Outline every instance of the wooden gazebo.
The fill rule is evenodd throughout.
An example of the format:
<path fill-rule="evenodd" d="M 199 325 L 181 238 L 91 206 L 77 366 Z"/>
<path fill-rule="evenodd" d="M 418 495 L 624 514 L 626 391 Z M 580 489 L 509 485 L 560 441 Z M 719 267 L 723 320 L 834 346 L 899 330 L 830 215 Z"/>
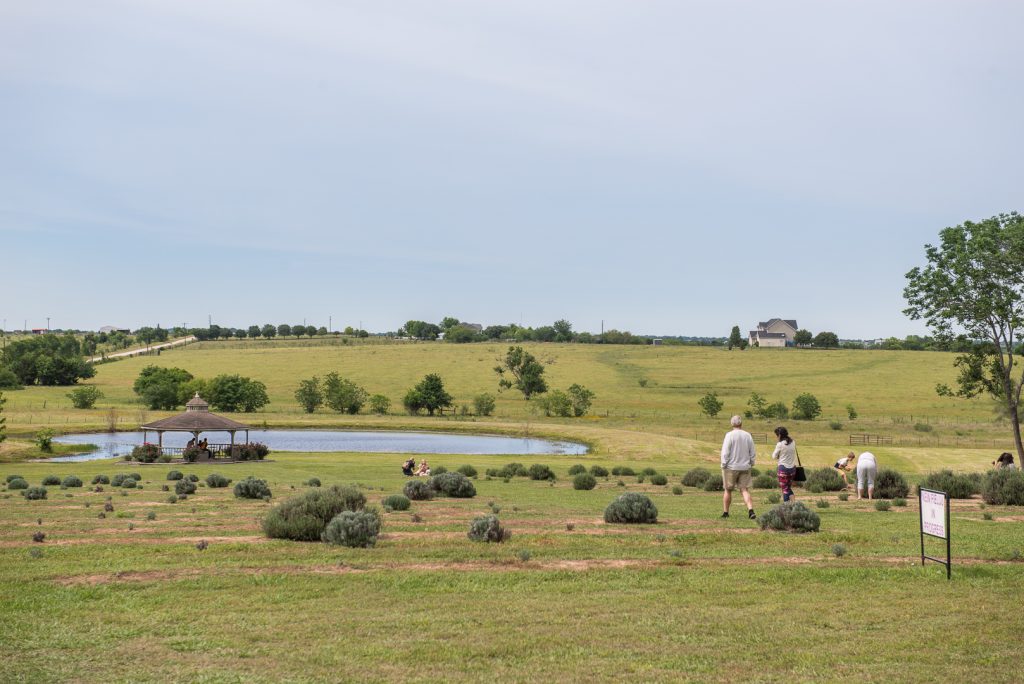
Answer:
<path fill-rule="evenodd" d="M 187 432 L 192 433 L 197 444 L 201 433 L 213 431 L 230 433 L 231 438 L 228 453 L 233 454 L 236 432 L 245 431 L 245 442 L 247 443 L 250 426 L 225 418 L 209 412 L 209 404 L 197 395 L 187 402 L 185 412 L 175 416 L 155 421 L 142 425 L 144 442 L 148 441 L 148 431 L 155 431 L 158 436 L 158 444 L 162 454 L 163 448 L 162 438 L 164 432 Z"/>

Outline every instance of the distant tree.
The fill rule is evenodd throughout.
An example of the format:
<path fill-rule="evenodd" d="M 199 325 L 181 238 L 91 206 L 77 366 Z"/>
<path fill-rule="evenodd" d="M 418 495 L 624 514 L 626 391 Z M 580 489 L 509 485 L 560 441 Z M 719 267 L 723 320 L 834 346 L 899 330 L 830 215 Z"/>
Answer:
<path fill-rule="evenodd" d="M 93 408 L 96 402 L 104 396 L 102 392 L 96 386 L 91 385 L 78 387 L 67 394 L 68 398 L 70 398 L 74 407 L 80 409 L 88 409 Z"/>
<path fill-rule="evenodd" d="M 474 397 L 473 402 L 476 415 L 483 416 L 490 416 L 494 412 L 496 403 L 494 396 L 487 393 L 483 393 Z"/>
<path fill-rule="evenodd" d="M 428 374 L 424 379 L 408 392 L 403 400 L 403 404 L 409 412 L 414 414 L 425 409 L 431 417 L 437 410 L 451 406 L 453 399 L 444 389 L 443 382 L 438 374 Z"/>
<path fill-rule="evenodd" d="M 766 410 L 768 405 L 767 401 L 763 396 L 756 392 L 752 392 L 747 402 L 748 408 L 745 414 L 748 418 L 752 417 L 761 418 L 766 418 Z"/>
<path fill-rule="evenodd" d="M 439 326 L 421 321 L 411 320 L 406 323 L 404 328 L 408 336 L 418 339 L 427 340 L 435 340 L 439 337 L 441 330 Z"/>
<path fill-rule="evenodd" d="M 329 334 L 329 332 L 325 326 L 321 326 L 316 330 L 316 334 L 319 336 L 325 336 Z"/>
<path fill-rule="evenodd" d="M 956 362 L 960 370 L 956 392 L 944 384 L 936 386 L 940 394 L 969 398 L 982 394 L 990 395 L 1010 420 L 1019 462 L 1024 463 L 1019 407 L 1024 379 L 1024 365 L 1020 361 L 1019 341 L 1024 321 L 1024 217 L 1014 212 L 985 219 L 978 223 L 968 222 L 940 231 L 940 246 L 926 245 L 927 267 L 916 267 L 906 274 L 908 282 L 903 294 L 909 305 L 904 312 L 914 320 L 924 319 L 937 338 L 951 344 L 956 331 L 963 331 L 967 337 L 987 343 L 960 355 Z"/>
<path fill-rule="evenodd" d="M 440 326 L 441 330 L 446 331 L 456 326 L 460 325 L 459 319 L 452 317 L 446 317 L 441 321 Z"/>
<path fill-rule="evenodd" d="M 277 332 L 278 336 L 283 337 L 289 337 L 292 333 L 290 324 L 279 324 L 277 327 Z"/>
<path fill-rule="evenodd" d="M 854 420 L 858 418 L 858 412 L 852 404 L 847 404 L 846 408 L 848 415 L 849 420 Z"/>
<path fill-rule="evenodd" d="M 543 326 L 536 328 L 533 332 L 533 339 L 542 342 L 554 342 L 557 338 L 557 330 L 552 326 Z"/>
<path fill-rule="evenodd" d="M 62 335 L 52 334 L 36 335 L 9 343 L 0 353 L 0 367 L 7 367 L 17 378 L 19 384 L 26 385 L 71 385 L 82 379 L 93 377 L 95 373 L 94 367 L 82 357 L 80 341 L 73 335 L 69 333 Z"/>
<path fill-rule="evenodd" d="M 376 394 L 369 397 L 369 408 L 370 412 L 379 415 L 386 415 L 390 409 L 391 401 L 386 395 Z"/>
<path fill-rule="evenodd" d="M 533 355 L 518 346 L 510 346 L 504 358 L 498 358 L 499 365 L 494 368 L 499 377 L 499 388 L 508 389 L 513 387 L 522 392 L 525 399 L 529 400 L 531 396 L 547 392 L 547 384 L 543 377 L 545 368 Z M 505 377 L 506 371 L 512 376 L 511 380 Z"/>
<path fill-rule="evenodd" d="M 297 402 L 302 406 L 306 413 L 313 413 L 324 401 L 324 395 L 320 385 L 320 381 L 318 377 L 314 376 L 312 378 L 301 381 L 294 395 Z"/>
<path fill-rule="evenodd" d="M 277 328 L 273 325 L 268 323 L 262 326 L 260 333 L 263 338 L 268 339 L 274 338 L 277 334 Z"/>
<path fill-rule="evenodd" d="M 568 388 L 567 393 L 570 399 L 574 416 L 580 417 L 586 414 L 589 410 L 595 397 L 594 392 L 578 384 L 573 384 Z"/>
<path fill-rule="evenodd" d="M 743 339 L 741 335 L 739 326 L 734 326 L 731 331 L 727 345 L 728 349 L 731 350 L 735 347 L 743 348 Z"/>
<path fill-rule="evenodd" d="M 716 417 L 723 407 L 723 405 L 716 392 L 709 392 L 702 397 L 698 402 L 699 405 L 703 414 L 711 418 Z"/>
<path fill-rule="evenodd" d="M 456 343 L 469 343 L 477 340 L 478 336 L 477 332 L 473 329 L 463 325 L 457 325 L 447 329 L 445 336 L 445 341 Z"/>
<path fill-rule="evenodd" d="M 838 337 L 834 332 L 819 332 L 813 339 L 813 343 L 815 347 L 826 348 L 837 348 L 839 345 L 839 341 Z"/>
<path fill-rule="evenodd" d="M 510 329 L 508 326 L 496 325 L 485 327 L 482 333 L 486 339 L 493 340 L 503 339 Z"/>
<path fill-rule="evenodd" d="M 133 384 L 133 390 L 151 410 L 172 410 L 188 401 L 189 397 L 187 383 L 193 380 L 192 374 L 183 369 L 149 365 L 142 369 Z"/>
<path fill-rule="evenodd" d="M 216 324 L 210 324 L 207 329 L 208 335 L 208 339 L 214 340 L 222 336 L 222 327 Z"/>
<path fill-rule="evenodd" d="M 95 354 L 97 349 L 98 343 L 97 337 L 92 333 L 87 333 L 83 338 L 81 342 L 81 353 L 86 356 L 91 356 Z"/>
<path fill-rule="evenodd" d="M 0 390 L 5 389 L 20 389 L 21 385 L 17 375 L 10 369 L 2 366 L 0 366 Z"/>
<path fill-rule="evenodd" d="M 343 334 L 348 335 L 350 336 L 355 334 L 355 329 L 351 326 L 346 326 L 343 331 Z"/>
<path fill-rule="evenodd" d="M 556 334 L 556 341 L 561 342 L 569 342 L 573 340 L 573 334 L 572 325 L 568 320 L 560 319 L 554 323 L 552 327 Z"/>
<path fill-rule="evenodd" d="M 566 393 L 561 390 L 557 389 L 538 399 L 538 405 L 544 412 L 546 416 L 569 417 L 572 411 L 572 400 Z"/>
<path fill-rule="evenodd" d="M 340 376 L 335 371 L 325 375 L 324 386 L 324 396 L 325 402 L 329 408 L 340 413 L 357 414 L 366 402 L 368 397 L 367 391 L 353 382 Z"/>
<path fill-rule="evenodd" d="M 232 412 L 252 412 L 266 405 L 269 401 L 265 384 L 259 381 L 235 374 L 222 374 L 209 381 L 207 400 L 215 409 Z"/>
<path fill-rule="evenodd" d="M 259 337 L 261 333 L 261 328 L 257 325 L 250 325 L 247 330 L 247 336 L 252 339 Z"/>
<path fill-rule="evenodd" d="M 296 338 L 298 338 L 305 334 L 306 328 L 305 323 L 301 324 L 293 325 L 291 332 Z"/>
<path fill-rule="evenodd" d="M 796 345 L 801 346 L 811 345 L 813 338 L 811 332 L 805 329 L 799 329 L 794 336 L 794 341 Z"/>
<path fill-rule="evenodd" d="M 236 339 L 245 339 L 247 336 L 247 331 L 241 328 L 236 329 L 232 329 L 233 334 Z"/>
<path fill-rule="evenodd" d="M 813 420 L 819 416 L 822 410 L 819 402 L 814 395 L 808 393 L 804 393 L 799 395 L 794 399 L 792 409 L 792 417 L 796 420 Z"/>
<path fill-rule="evenodd" d="M 135 331 L 134 335 L 136 339 L 144 344 L 149 345 L 156 339 L 156 334 L 154 328 L 150 327 L 142 327 Z"/>

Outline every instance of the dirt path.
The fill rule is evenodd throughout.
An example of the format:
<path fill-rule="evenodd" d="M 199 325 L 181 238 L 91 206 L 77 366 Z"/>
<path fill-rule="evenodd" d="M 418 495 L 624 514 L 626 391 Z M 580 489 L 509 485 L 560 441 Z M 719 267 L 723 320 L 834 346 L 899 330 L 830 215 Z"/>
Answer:
<path fill-rule="evenodd" d="M 197 341 L 196 336 L 190 336 L 163 343 L 137 348 L 115 353 L 96 356 L 89 358 L 88 362 L 92 363 L 101 361 L 105 359 L 125 358 L 157 350 L 169 348 Z"/>

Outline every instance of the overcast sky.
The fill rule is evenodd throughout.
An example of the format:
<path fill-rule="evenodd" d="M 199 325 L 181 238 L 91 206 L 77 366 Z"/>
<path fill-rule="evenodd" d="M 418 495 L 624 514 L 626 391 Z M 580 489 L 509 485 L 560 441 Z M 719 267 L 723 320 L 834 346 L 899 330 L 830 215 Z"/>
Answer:
<path fill-rule="evenodd" d="M 34 327 L 140 326 L 301 322 L 393 331 L 410 318 L 538 325 L 567 317 L 579 331 L 614 327 L 652 334 L 723 335 L 771 317 L 795 318 L 802 327 L 858 338 L 925 332 L 902 315 L 904 276 L 944 226 L 1023 209 L 1024 3 L 1017 2 L 541 1 L 332 2 L 316 0 L 5 2 L 0 4 L 0 314 L 9 328 Z"/>

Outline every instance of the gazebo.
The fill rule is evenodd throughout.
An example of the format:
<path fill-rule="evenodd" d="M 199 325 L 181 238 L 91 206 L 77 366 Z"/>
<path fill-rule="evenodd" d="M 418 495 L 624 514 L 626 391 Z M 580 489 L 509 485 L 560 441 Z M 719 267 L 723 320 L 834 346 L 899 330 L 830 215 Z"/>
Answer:
<path fill-rule="evenodd" d="M 145 443 L 149 431 L 155 431 L 158 436 L 158 446 L 163 454 L 163 447 L 162 440 L 164 432 L 187 432 L 192 433 L 197 444 L 202 432 L 216 431 L 230 433 L 231 439 L 228 453 L 233 454 L 235 442 L 235 433 L 239 431 L 245 431 L 247 444 L 250 426 L 225 418 L 209 412 L 209 404 L 196 393 L 194 397 L 187 402 L 185 412 L 175 416 L 151 422 L 141 426 Z"/>

